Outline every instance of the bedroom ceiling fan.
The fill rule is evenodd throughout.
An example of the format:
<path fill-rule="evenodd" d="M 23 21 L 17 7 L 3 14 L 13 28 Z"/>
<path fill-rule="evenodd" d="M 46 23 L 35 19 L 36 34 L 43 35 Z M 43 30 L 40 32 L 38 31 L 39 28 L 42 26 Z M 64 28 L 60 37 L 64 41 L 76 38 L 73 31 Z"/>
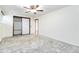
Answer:
<path fill-rule="evenodd" d="M 38 13 L 36 12 L 41 12 L 45 11 L 41 9 L 39 5 L 31 5 L 24 7 L 26 10 L 25 14 L 26 13 L 30 13 L 29 12 L 36 14 Z"/>

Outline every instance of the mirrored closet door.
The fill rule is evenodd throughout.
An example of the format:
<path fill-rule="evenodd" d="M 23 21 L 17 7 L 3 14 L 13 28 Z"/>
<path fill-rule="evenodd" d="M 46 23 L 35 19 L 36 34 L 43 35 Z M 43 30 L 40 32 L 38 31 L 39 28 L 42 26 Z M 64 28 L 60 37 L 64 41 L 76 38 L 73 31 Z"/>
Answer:
<path fill-rule="evenodd" d="M 22 35 L 22 18 L 20 17 L 14 17 L 13 20 L 13 35 Z"/>
<path fill-rule="evenodd" d="M 29 19 L 25 18 L 22 18 L 22 34 L 29 34 Z"/>
<path fill-rule="evenodd" d="M 13 34 L 14 36 L 17 35 L 30 34 L 30 19 L 29 18 L 21 17 L 14 16 L 13 19 Z"/>

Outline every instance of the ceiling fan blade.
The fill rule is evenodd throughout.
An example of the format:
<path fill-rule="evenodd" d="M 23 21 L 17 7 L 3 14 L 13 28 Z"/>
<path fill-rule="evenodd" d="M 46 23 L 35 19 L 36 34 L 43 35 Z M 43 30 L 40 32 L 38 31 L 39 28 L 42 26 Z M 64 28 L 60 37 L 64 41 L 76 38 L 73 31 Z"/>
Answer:
<path fill-rule="evenodd" d="M 38 11 L 43 12 L 45 10 L 35 10 Z"/>
<path fill-rule="evenodd" d="M 35 11 L 34 14 L 37 14 Z"/>
<path fill-rule="evenodd" d="M 29 9 L 28 7 L 24 7 L 24 8 Z"/>
<path fill-rule="evenodd" d="M 29 13 L 31 11 L 27 11 L 24 13 Z"/>
<path fill-rule="evenodd" d="M 31 10 L 32 9 L 35 9 L 39 7 L 39 5 L 30 5 Z"/>
<path fill-rule="evenodd" d="M 38 6 L 40 5 L 36 5 L 36 8 L 40 7 Z"/>
<path fill-rule="evenodd" d="M 36 7 L 34 5 L 30 5 L 30 8 L 33 9 Z"/>

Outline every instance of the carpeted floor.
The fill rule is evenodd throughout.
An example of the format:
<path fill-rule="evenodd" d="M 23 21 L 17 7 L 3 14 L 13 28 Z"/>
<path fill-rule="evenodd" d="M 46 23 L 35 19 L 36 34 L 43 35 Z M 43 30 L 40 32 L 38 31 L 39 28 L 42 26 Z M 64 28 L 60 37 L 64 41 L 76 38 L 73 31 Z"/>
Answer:
<path fill-rule="evenodd" d="M 79 47 L 77 46 L 76 46 L 69 44 L 59 41 L 46 37 L 42 36 L 37 36 L 29 35 L 26 35 L 22 36 L 18 36 L 1 39 L 3 40 L 0 42 L 0 53 L 78 53 L 79 51 Z"/>

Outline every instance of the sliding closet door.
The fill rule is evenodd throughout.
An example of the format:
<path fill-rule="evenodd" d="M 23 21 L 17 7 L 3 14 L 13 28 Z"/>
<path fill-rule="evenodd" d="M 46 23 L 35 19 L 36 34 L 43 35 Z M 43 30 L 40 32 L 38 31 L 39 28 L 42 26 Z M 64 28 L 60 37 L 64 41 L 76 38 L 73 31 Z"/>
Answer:
<path fill-rule="evenodd" d="M 22 33 L 22 18 L 20 17 L 14 17 L 13 22 L 13 35 L 21 35 Z"/>
<path fill-rule="evenodd" d="M 25 18 L 22 18 L 22 34 L 30 34 L 29 28 L 30 29 L 29 27 L 30 26 L 29 22 L 30 24 L 29 19 Z"/>

